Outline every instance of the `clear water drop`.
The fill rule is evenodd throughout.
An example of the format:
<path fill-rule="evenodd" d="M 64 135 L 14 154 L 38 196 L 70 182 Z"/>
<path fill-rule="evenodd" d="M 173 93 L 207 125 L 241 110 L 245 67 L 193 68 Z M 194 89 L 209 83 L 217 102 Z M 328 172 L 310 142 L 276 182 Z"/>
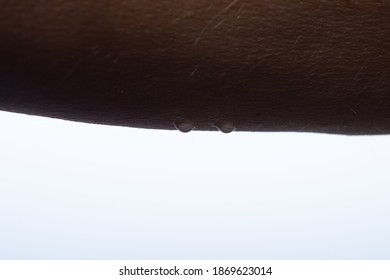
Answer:
<path fill-rule="evenodd" d="M 175 128 L 181 132 L 186 133 L 190 132 L 190 131 L 194 130 L 195 127 L 192 122 L 186 119 L 184 120 L 180 120 L 175 122 L 174 124 Z"/>
<path fill-rule="evenodd" d="M 225 133 L 229 133 L 233 132 L 236 128 L 234 124 L 234 123 L 226 121 L 218 123 L 214 126 L 217 127 L 221 132 Z"/>

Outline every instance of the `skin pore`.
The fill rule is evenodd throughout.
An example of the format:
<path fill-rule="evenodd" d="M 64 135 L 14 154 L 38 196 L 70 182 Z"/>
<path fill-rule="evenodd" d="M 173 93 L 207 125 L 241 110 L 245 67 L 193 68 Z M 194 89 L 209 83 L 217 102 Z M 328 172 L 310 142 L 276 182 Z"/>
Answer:
<path fill-rule="evenodd" d="M 287 131 L 350 134 L 388 134 L 390 130 L 390 2 L 381 0 L 307 0 L 297 1 L 275 0 L 137 0 L 90 0 L 82 1 L 74 0 L 28 1 L 0 0 L 0 110 L 38 115 L 77 121 L 144 128 L 175 129 L 175 123 L 193 124 L 196 130 L 216 130 L 216 126 L 233 126 L 239 131 Z"/>

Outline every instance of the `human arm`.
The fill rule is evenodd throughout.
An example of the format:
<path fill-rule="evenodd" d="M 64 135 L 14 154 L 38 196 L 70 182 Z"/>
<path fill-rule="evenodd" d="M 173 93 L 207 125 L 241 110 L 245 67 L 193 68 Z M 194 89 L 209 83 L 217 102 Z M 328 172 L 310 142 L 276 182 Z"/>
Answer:
<path fill-rule="evenodd" d="M 174 123 L 183 120 L 191 121 L 198 130 L 215 130 L 215 124 L 226 122 L 231 123 L 240 131 L 298 131 L 352 134 L 381 134 L 390 132 L 390 6 L 384 1 L 339 1 L 225 0 L 135 1 L 113 0 L 86 1 L 66 0 L 38 1 L 18 1 L 0 0 L 0 110 L 32 114 L 86 122 L 147 128 L 174 129 Z"/>

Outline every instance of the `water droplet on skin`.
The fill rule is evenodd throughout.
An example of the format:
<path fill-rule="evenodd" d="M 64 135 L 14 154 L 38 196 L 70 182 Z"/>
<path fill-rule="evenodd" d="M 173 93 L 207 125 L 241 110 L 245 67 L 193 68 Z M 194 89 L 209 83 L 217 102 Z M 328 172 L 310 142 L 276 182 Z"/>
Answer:
<path fill-rule="evenodd" d="M 229 133 L 233 132 L 236 128 L 234 124 L 231 122 L 221 122 L 219 123 L 218 123 L 214 126 L 217 128 L 222 132 L 225 133 Z"/>
<path fill-rule="evenodd" d="M 181 132 L 186 133 L 187 133 L 193 130 L 195 127 L 191 121 L 187 120 L 179 120 L 181 121 L 176 121 L 174 124 L 175 128 Z"/>

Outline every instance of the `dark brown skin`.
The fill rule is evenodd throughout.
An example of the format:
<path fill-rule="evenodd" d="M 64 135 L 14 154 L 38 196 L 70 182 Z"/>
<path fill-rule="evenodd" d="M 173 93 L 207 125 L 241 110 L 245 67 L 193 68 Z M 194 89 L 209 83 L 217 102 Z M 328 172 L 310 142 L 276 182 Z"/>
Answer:
<path fill-rule="evenodd" d="M 14 0 L 0 0 L 0 110 L 32 114 L 85 122 L 148 128 L 173 129 L 175 120 L 190 119 L 198 130 L 216 130 L 209 124 L 225 121 L 234 123 L 239 131 L 301 131 L 346 134 L 386 134 L 390 132 L 390 1 L 318 0 L 287 1 L 283 0 L 103 0 L 52 0 L 48 1 Z"/>

